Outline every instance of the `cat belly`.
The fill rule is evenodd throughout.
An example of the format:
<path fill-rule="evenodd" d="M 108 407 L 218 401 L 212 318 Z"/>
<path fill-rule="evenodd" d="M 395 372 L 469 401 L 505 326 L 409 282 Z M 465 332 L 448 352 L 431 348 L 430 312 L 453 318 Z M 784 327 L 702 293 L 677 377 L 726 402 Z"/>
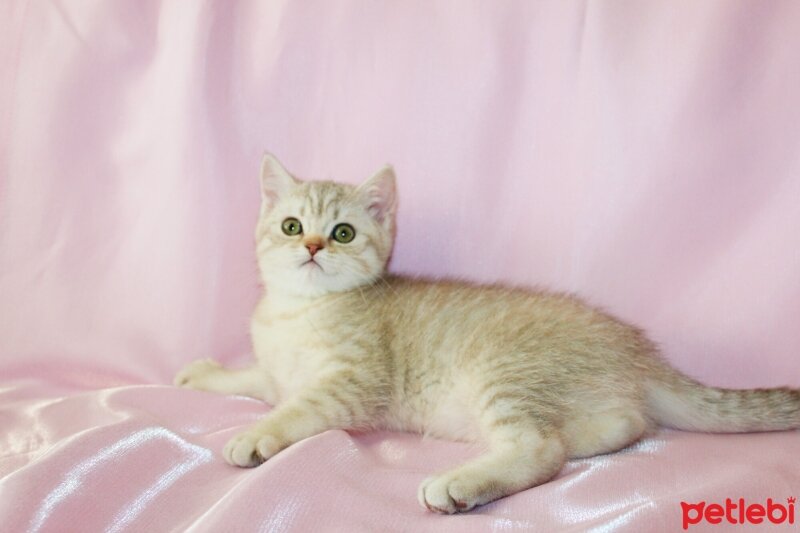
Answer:
<path fill-rule="evenodd" d="M 388 429 L 418 433 L 428 436 L 450 440 L 468 442 L 474 442 L 479 440 L 481 436 L 475 412 L 471 409 L 472 399 L 468 391 L 462 386 L 454 386 L 445 391 L 409 398 L 401 398 L 394 402 L 386 416 L 385 425 Z"/>
<path fill-rule="evenodd" d="M 464 402 L 452 397 L 447 397 L 440 402 L 425 423 L 424 434 L 450 440 L 473 442 L 480 439 L 480 432 L 475 417 Z"/>

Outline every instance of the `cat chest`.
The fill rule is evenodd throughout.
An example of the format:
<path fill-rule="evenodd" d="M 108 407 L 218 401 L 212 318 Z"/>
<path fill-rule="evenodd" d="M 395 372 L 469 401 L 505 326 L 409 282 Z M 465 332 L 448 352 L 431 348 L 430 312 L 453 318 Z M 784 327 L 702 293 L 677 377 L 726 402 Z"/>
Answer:
<path fill-rule="evenodd" d="M 273 323 L 266 323 L 254 321 L 251 326 L 251 334 L 254 354 L 259 364 L 270 373 L 278 389 L 278 395 L 282 399 L 296 392 L 313 380 L 327 359 L 326 353 L 321 343 L 315 339 L 308 326 L 297 321 L 285 321 Z"/>

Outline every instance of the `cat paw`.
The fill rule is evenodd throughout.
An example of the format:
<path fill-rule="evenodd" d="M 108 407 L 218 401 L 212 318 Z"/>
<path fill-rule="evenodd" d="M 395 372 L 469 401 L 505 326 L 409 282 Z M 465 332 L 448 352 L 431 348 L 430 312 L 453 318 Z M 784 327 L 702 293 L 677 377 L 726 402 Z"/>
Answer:
<path fill-rule="evenodd" d="M 174 385 L 194 389 L 202 389 L 201 383 L 204 377 L 217 371 L 222 368 L 220 364 L 210 359 L 203 359 L 193 361 L 186 365 L 183 369 L 178 372 L 173 381 Z"/>
<path fill-rule="evenodd" d="M 261 433 L 253 431 L 246 431 L 231 438 L 223 449 L 223 455 L 226 461 L 233 466 L 246 467 L 253 467 L 257 466 L 277 453 L 280 449 L 279 442 L 271 435 Z"/>
<path fill-rule="evenodd" d="M 468 487 L 455 476 L 447 474 L 426 478 L 420 485 L 418 492 L 418 500 L 422 506 L 433 512 L 444 514 L 450 514 L 468 511 L 480 503 L 478 499 L 470 494 Z"/>

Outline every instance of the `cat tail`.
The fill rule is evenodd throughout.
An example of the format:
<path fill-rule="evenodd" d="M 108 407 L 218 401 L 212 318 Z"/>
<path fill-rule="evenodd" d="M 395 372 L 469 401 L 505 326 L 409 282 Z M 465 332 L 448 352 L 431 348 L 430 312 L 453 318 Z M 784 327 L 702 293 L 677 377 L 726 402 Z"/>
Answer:
<path fill-rule="evenodd" d="M 724 433 L 775 431 L 800 428 L 800 390 L 786 387 L 751 389 L 725 389 L 706 386 L 664 365 L 656 375 L 647 382 L 647 401 L 649 416 L 660 425 L 682 430 Z"/>

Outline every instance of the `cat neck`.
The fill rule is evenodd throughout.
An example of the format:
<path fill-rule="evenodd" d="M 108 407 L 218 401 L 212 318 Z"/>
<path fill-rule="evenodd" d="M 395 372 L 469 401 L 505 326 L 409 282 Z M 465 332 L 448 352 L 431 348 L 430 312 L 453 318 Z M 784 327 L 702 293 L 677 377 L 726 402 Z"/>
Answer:
<path fill-rule="evenodd" d="M 284 291 L 276 287 L 274 288 L 267 287 L 262 301 L 271 313 L 294 313 L 307 308 L 315 307 L 335 301 L 346 295 L 350 291 L 332 293 L 314 294 L 301 294 L 294 292 Z"/>

